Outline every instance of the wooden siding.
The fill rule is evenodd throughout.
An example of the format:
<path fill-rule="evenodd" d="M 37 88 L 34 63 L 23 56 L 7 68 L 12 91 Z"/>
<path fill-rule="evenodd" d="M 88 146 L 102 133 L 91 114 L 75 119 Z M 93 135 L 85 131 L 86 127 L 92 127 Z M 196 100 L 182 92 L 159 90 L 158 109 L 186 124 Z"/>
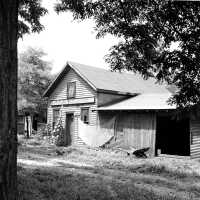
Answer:
<path fill-rule="evenodd" d="M 86 97 L 88 98 L 74 99 L 75 98 L 71 99 L 59 100 L 54 100 L 50 101 L 50 105 L 52 106 L 61 105 L 76 105 L 86 103 L 95 103 L 95 97 Z"/>
<path fill-rule="evenodd" d="M 48 104 L 47 115 L 47 124 L 50 124 L 51 125 L 53 121 L 53 108 L 49 105 Z"/>
<path fill-rule="evenodd" d="M 190 152 L 191 158 L 200 158 L 200 118 L 195 118 L 197 119 L 191 119 L 190 124 L 190 129 L 191 139 Z"/>
<path fill-rule="evenodd" d="M 89 109 L 89 124 L 92 125 L 96 125 L 96 113 L 91 111 L 96 108 L 96 105 L 88 104 L 83 104 L 85 105 L 67 106 L 63 106 L 61 109 L 61 113 L 63 126 L 65 126 L 66 113 L 74 113 L 74 132 L 72 136 L 72 144 L 78 145 L 82 145 L 83 143 L 81 139 L 79 138 L 78 133 L 78 119 L 80 119 L 81 115 L 81 107 L 88 107 Z"/>
<path fill-rule="evenodd" d="M 79 137 L 78 136 L 78 119 L 80 118 L 81 112 L 81 108 L 84 107 L 88 107 L 89 109 L 89 124 L 95 126 L 97 121 L 97 118 L 96 111 L 93 111 L 93 109 L 96 109 L 96 104 L 82 104 L 80 105 L 63 105 L 57 106 L 54 108 L 60 108 L 60 113 L 62 121 L 62 124 L 65 129 L 66 112 L 67 113 L 73 113 L 74 115 L 74 132 L 72 136 L 72 144 L 78 145 L 82 145 L 83 143 Z M 53 111 L 54 107 L 50 107 L 48 109 L 48 124 L 52 125 L 53 115 Z"/>
<path fill-rule="evenodd" d="M 98 101 L 98 106 L 102 106 L 113 103 L 118 102 L 121 100 L 127 99 L 127 96 L 116 94 L 101 93 L 103 92 L 97 94 L 99 95 L 97 95 Z"/>
<path fill-rule="evenodd" d="M 60 100 L 67 99 L 67 83 L 70 82 L 76 82 L 76 94 L 75 98 L 77 99 L 81 98 L 79 99 L 90 97 L 94 97 L 94 90 L 72 69 L 70 69 L 70 70 L 63 79 L 54 91 L 49 98 L 51 100 Z"/>
<path fill-rule="evenodd" d="M 77 145 L 83 145 L 83 144 L 82 140 L 78 137 L 78 119 L 80 118 L 81 110 L 82 107 L 88 107 L 89 109 L 89 124 L 92 125 L 96 125 L 97 119 L 96 111 L 92 111 L 97 108 L 96 96 L 96 92 L 77 74 L 71 69 L 66 75 L 49 98 L 49 102 L 47 116 L 47 123 L 51 125 L 52 124 L 53 116 L 53 109 L 58 108 L 60 108 L 60 113 L 63 127 L 65 128 L 66 113 L 73 113 L 74 115 L 74 131 L 72 135 L 72 144 Z M 67 82 L 76 82 L 76 96 L 74 99 L 70 99 L 70 101 L 67 101 Z M 88 103 L 88 99 L 93 99 L 91 98 L 95 98 L 95 102 L 94 100 L 93 103 Z"/>
<path fill-rule="evenodd" d="M 125 148 L 133 147 L 139 149 L 139 148 L 150 147 L 150 155 L 154 157 L 155 151 L 155 147 L 156 125 L 156 118 L 155 114 L 145 113 L 130 113 L 126 112 L 116 113 L 118 112 L 112 113 L 100 112 L 99 115 L 99 122 L 100 126 L 105 122 L 103 121 L 108 120 L 109 115 L 111 119 L 114 116 L 116 116 L 115 133 L 114 143 L 110 145 L 112 146 L 116 145 L 115 144 Z"/>

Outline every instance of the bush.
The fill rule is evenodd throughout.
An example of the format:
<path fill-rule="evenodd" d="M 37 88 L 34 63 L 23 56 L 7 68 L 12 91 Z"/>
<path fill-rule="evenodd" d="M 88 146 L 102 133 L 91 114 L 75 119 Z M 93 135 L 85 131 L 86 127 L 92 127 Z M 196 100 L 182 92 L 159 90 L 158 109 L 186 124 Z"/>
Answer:
<path fill-rule="evenodd" d="M 48 124 L 44 127 L 39 129 L 37 133 L 38 138 L 42 140 L 46 140 L 48 143 L 53 144 L 57 146 L 63 146 L 64 144 L 64 130 L 62 125 L 62 121 L 60 119 L 57 124 L 56 124 L 54 129 L 52 130 L 51 126 L 52 125 Z"/>

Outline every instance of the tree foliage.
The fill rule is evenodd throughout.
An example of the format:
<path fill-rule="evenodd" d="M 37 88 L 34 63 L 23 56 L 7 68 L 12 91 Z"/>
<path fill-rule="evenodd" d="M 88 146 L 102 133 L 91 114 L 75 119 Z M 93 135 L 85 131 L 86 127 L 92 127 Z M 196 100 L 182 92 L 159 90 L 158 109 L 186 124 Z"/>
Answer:
<path fill-rule="evenodd" d="M 95 28 L 97 32 L 97 37 L 103 37 L 107 34 L 111 34 L 119 38 L 119 43 L 113 46 L 105 59 L 110 65 L 113 70 L 129 70 L 140 73 L 145 79 L 153 75 L 160 82 L 165 82 L 176 86 L 177 90 L 170 102 L 176 104 L 180 107 L 189 107 L 194 104 L 199 103 L 200 97 L 200 8 L 200 2 L 183 1 L 141 0 L 79 0 L 75 1 L 71 0 L 60 0 L 56 7 L 57 12 L 71 11 L 75 19 L 79 19 L 83 20 L 87 18 L 93 18 L 96 24 Z M 178 48 L 172 48 L 174 44 L 178 44 Z"/>
<path fill-rule="evenodd" d="M 19 3 L 19 7 L 18 11 L 19 13 L 18 22 L 18 26 L 19 30 L 18 33 L 19 35 L 17 36 L 21 37 L 25 34 L 28 33 L 28 34 L 32 32 L 39 32 L 43 30 L 44 28 L 44 27 L 40 22 L 40 17 L 45 16 L 43 15 L 47 14 L 47 9 L 41 6 L 41 0 L 20 0 Z"/>
<path fill-rule="evenodd" d="M 42 96 L 44 92 L 47 88 L 52 80 L 52 75 L 50 74 L 51 68 L 51 64 L 42 58 L 46 55 L 43 50 L 39 49 L 34 49 L 30 47 L 27 50 L 19 55 L 18 86 L 18 109 L 22 110 L 26 109 L 33 110 L 39 112 L 42 116 L 42 114 L 46 113 L 47 103 L 43 98 Z"/>
<path fill-rule="evenodd" d="M 19 57 L 19 65 L 18 90 L 19 93 L 18 98 L 18 109 L 30 108 L 35 109 L 38 111 L 44 110 L 45 106 L 46 106 L 46 102 L 42 100 L 42 93 L 46 87 L 49 83 L 50 79 L 50 63 L 45 62 L 42 58 L 46 54 L 41 50 L 34 50 L 33 48 L 29 48 L 26 52 L 22 53 Z M 40 18 L 48 13 L 47 9 L 41 6 L 41 0 L 20 0 L 19 2 L 18 15 L 19 13 L 18 20 L 18 37 L 23 37 L 24 34 L 29 34 L 32 32 L 38 32 L 38 33 L 44 29 L 44 26 L 40 22 Z"/>

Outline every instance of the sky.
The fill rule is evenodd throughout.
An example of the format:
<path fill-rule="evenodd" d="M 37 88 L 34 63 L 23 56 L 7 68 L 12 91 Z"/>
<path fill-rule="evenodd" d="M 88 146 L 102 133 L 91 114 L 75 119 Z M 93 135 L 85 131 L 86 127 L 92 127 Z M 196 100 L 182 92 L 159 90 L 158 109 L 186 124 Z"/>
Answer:
<path fill-rule="evenodd" d="M 96 35 L 94 29 L 95 24 L 92 20 L 88 20 L 81 22 L 73 21 L 72 13 L 62 13 L 57 15 L 53 9 L 53 6 L 56 0 L 43 0 L 43 6 L 47 7 L 49 14 L 41 18 L 41 23 L 45 26 L 45 30 L 38 34 L 38 33 L 26 35 L 21 39 L 19 40 L 18 47 L 19 53 L 24 51 L 30 46 L 34 48 L 42 48 L 48 55 L 44 58 L 52 63 L 52 73 L 56 73 L 60 71 L 64 66 L 68 60 L 80 63 L 108 69 L 109 69 L 108 63 L 105 63 L 104 57 L 108 52 L 111 46 L 117 43 L 117 39 L 111 36 L 107 36 L 101 39 L 96 39 Z"/>

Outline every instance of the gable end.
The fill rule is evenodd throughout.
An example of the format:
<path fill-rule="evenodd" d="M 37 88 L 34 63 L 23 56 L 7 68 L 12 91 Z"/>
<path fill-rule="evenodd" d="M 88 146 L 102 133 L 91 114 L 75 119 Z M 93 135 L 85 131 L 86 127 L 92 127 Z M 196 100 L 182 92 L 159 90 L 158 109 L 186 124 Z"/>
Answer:
<path fill-rule="evenodd" d="M 45 92 L 44 91 L 43 97 L 50 97 L 51 95 L 57 87 L 67 74 L 70 70 L 71 69 L 80 77 L 95 91 L 97 90 L 95 86 L 85 77 L 78 71 L 80 70 L 78 70 L 68 63 L 66 65 L 57 76 L 49 86 Z"/>

